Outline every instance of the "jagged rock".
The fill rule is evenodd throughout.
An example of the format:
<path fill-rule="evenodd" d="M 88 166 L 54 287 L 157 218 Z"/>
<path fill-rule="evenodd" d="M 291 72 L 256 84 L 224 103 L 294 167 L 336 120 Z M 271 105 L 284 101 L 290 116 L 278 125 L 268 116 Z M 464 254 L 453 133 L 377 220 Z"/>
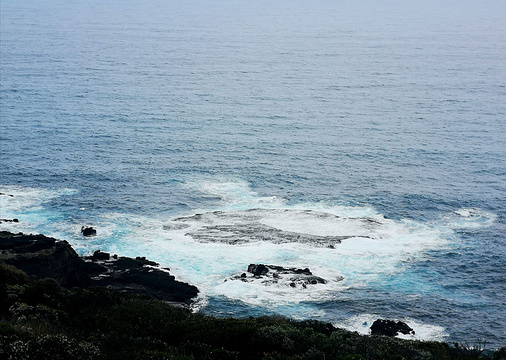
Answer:
<path fill-rule="evenodd" d="M 178 281 L 165 269 L 156 268 L 159 264 L 142 257 L 131 258 L 114 256 L 112 257 L 107 253 L 96 251 L 93 256 L 86 258 L 93 261 L 100 261 L 100 265 L 104 267 L 107 271 L 107 275 L 101 275 L 92 279 L 92 284 L 98 286 L 104 286 L 108 288 L 128 293 L 133 293 L 173 302 L 189 303 L 191 299 L 198 295 L 198 289 L 194 286 Z"/>
<path fill-rule="evenodd" d="M 89 278 L 83 261 L 66 241 L 61 241 L 41 235 L 26 235 L 21 233 L 15 234 L 4 231 L 0 233 L 0 261 L 14 266 L 30 275 L 36 276 L 40 278 L 53 278 L 59 283 L 64 286 L 84 286 L 89 284 Z"/>
<path fill-rule="evenodd" d="M 136 261 L 144 266 L 146 265 L 151 266 L 159 266 L 159 264 L 153 261 L 147 260 L 146 257 L 136 257 L 135 259 Z"/>
<path fill-rule="evenodd" d="M 93 236 L 96 235 L 97 231 L 92 227 L 88 227 L 82 226 L 81 231 L 82 235 L 87 237 L 89 236 Z"/>
<path fill-rule="evenodd" d="M 0 192 L 0 196 L 4 195 L 5 196 L 14 197 L 14 195 L 4 193 Z"/>
<path fill-rule="evenodd" d="M 371 332 L 371 335 L 397 336 L 399 333 L 407 335 L 410 334 L 415 334 L 415 331 L 405 323 L 401 321 L 396 322 L 391 320 L 383 319 L 377 319 L 370 328 Z"/>
<path fill-rule="evenodd" d="M 95 250 L 94 255 L 81 259 L 66 241 L 61 241 L 41 235 L 30 235 L 18 234 L 2 231 L 0 235 L 0 263 L 5 263 L 14 266 L 30 275 L 42 278 L 54 278 L 61 286 L 72 287 L 102 286 L 119 291 L 138 294 L 172 302 L 178 302 L 188 304 L 198 293 L 198 289 L 194 286 L 176 280 L 170 273 L 159 268 L 155 268 L 158 264 L 143 257 L 132 258 L 112 256 L 107 253 Z"/>
<path fill-rule="evenodd" d="M 248 273 L 253 274 L 249 276 L 245 273 L 232 277 L 231 280 L 239 280 L 246 282 L 260 281 L 263 285 L 282 285 L 295 288 L 300 286 L 300 287 L 305 288 L 309 285 L 326 284 L 327 280 L 317 276 L 313 275 L 311 271 L 307 268 L 303 269 L 293 268 L 285 268 L 280 266 L 260 264 L 250 264 L 248 267 Z"/>
<path fill-rule="evenodd" d="M 107 276 L 103 276 L 96 278 L 93 283 L 99 286 L 104 286 L 110 289 L 118 290 L 122 292 L 138 294 L 164 300 L 185 303 L 190 303 L 190 299 L 198 295 L 198 289 L 194 286 L 182 282 L 176 281 L 174 277 L 167 272 L 157 269 L 151 269 L 142 266 L 136 269 L 130 269 L 127 271 L 113 271 Z"/>
<path fill-rule="evenodd" d="M 104 266 L 103 265 L 96 262 L 86 262 L 84 263 L 85 267 L 84 268 L 89 277 L 95 277 L 101 274 L 107 273 L 109 270 Z"/>
<path fill-rule="evenodd" d="M 257 264 L 250 264 L 248 267 L 248 272 L 252 273 L 255 276 L 261 276 L 266 274 L 269 270 L 265 265 L 261 264 L 255 265 Z"/>
<path fill-rule="evenodd" d="M 12 219 L 0 219 L 0 223 L 5 222 L 12 222 L 17 223 L 20 221 L 16 218 Z"/>
<path fill-rule="evenodd" d="M 159 264 L 155 262 L 148 260 L 144 257 L 136 257 L 135 259 L 126 257 L 118 257 L 117 255 L 115 259 L 113 255 L 114 261 L 103 263 L 115 271 L 125 271 L 137 269 L 141 268 L 145 266 L 158 266 Z"/>
<path fill-rule="evenodd" d="M 98 250 L 93 253 L 93 255 L 89 258 L 92 260 L 108 260 L 110 259 L 110 255 L 109 253 L 103 252 L 99 250 Z"/>

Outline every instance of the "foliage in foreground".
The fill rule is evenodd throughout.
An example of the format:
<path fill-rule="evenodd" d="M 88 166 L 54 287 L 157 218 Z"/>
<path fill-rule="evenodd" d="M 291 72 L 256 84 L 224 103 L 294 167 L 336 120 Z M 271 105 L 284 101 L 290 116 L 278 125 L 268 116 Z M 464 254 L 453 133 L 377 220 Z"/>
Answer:
<path fill-rule="evenodd" d="M 484 354 L 471 347 L 447 345 L 443 343 L 410 341 L 378 336 L 365 336 L 335 328 L 330 324 L 314 321 L 294 321 L 279 317 L 267 317 L 244 319 L 221 319 L 192 313 L 182 308 L 172 306 L 160 301 L 130 296 L 98 288 L 80 289 L 63 289 L 52 279 L 39 280 L 30 278 L 16 268 L 0 264 L 0 358 L 5 359 L 179 359 L 308 359 L 352 359 L 477 359 Z M 503 359 L 506 352 L 505 348 L 487 357 L 493 359 Z"/>

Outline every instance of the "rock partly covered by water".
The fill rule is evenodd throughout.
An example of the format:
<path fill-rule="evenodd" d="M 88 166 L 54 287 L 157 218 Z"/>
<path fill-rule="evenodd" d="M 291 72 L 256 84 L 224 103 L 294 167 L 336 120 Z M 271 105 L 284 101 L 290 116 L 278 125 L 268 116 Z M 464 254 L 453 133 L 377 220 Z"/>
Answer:
<path fill-rule="evenodd" d="M 223 243 L 231 245 L 239 245 L 254 242 L 270 242 L 275 244 L 294 243 L 302 243 L 309 246 L 334 248 L 344 240 L 354 238 L 380 238 L 380 232 L 384 224 L 372 218 L 346 218 L 318 211 L 290 209 L 250 209 L 241 211 L 217 211 L 176 218 L 163 227 L 168 231 L 185 231 L 186 235 L 199 242 L 206 242 Z M 307 233 L 298 227 L 293 225 L 294 222 L 309 224 L 307 228 L 312 228 L 311 233 Z M 320 224 L 331 224 L 333 231 L 320 232 Z M 284 223 L 289 225 L 285 228 L 273 224 L 272 219 L 277 219 L 277 223 Z"/>
<path fill-rule="evenodd" d="M 379 335 L 392 336 L 396 336 L 400 334 L 409 335 L 414 335 L 415 331 L 411 327 L 405 323 L 401 321 L 396 322 L 391 320 L 383 319 L 378 319 L 370 326 L 371 335 Z"/>
<path fill-rule="evenodd" d="M 81 231 L 82 235 L 88 237 L 88 236 L 92 236 L 96 235 L 97 231 L 92 227 L 88 227 L 82 226 Z"/>
<path fill-rule="evenodd" d="M 68 242 L 40 235 L 15 234 L 4 231 L 0 233 L 0 262 L 14 266 L 30 275 L 40 278 L 53 278 L 61 285 L 65 287 L 73 287 L 100 286 L 125 292 L 143 295 L 162 300 L 184 303 L 189 303 L 198 293 L 198 289 L 194 286 L 178 281 L 165 269 L 159 268 L 157 263 L 150 261 L 143 257 L 131 258 L 114 256 L 97 250 L 92 256 L 84 258 L 79 257 Z"/>
<path fill-rule="evenodd" d="M 16 218 L 12 219 L 0 219 L 0 223 L 5 222 L 13 223 L 17 223 L 20 221 Z"/>
<path fill-rule="evenodd" d="M 317 276 L 313 275 L 311 271 L 307 268 L 303 269 L 293 268 L 287 268 L 273 265 L 255 264 L 250 264 L 246 273 L 232 277 L 231 280 L 239 280 L 245 282 L 260 282 L 265 285 L 284 285 L 295 288 L 300 287 L 305 288 L 309 285 L 326 284 L 327 280 Z"/>

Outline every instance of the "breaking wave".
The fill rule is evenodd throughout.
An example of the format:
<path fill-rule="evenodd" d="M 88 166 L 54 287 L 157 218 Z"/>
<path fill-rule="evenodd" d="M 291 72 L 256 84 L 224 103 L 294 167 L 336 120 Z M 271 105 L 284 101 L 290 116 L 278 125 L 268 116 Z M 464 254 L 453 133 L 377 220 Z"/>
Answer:
<path fill-rule="evenodd" d="M 396 220 L 388 219 L 371 207 L 321 202 L 290 204 L 282 198 L 258 196 L 245 181 L 219 182 L 204 181 L 187 184 L 205 195 L 216 197 L 216 204 L 168 219 L 121 213 L 104 213 L 93 219 L 98 231 L 96 237 L 84 239 L 79 233 L 81 223 L 69 216 L 49 207 L 48 202 L 56 197 L 76 194 L 73 190 L 51 191 L 10 187 L 0 189 L 5 195 L 1 196 L 0 218 L 19 217 L 21 223 L 0 223 L 1 230 L 36 231 L 68 240 L 82 255 L 99 249 L 125 256 L 145 256 L 169 268 L 178 279 L 195 284 L 201 290 L 200 307 L 226 302 L 230 306 L 259 308 L 298 318 L 316 317 L 356 331 L 363 331 L 373 316 L 334 320 L 333 313 L 318 308 L 317 304 L 333 301 L 347 291 L 354 291 L 374 286 L 378 287 L 407 286 L 396 290 L 412 294 L 411 281 L 391 280 L 401 277 L 410 266 L 420 260 L 425 260 L 427 252 L 446 248 L 453 240 L 455 228 L 487 226 L 495 220 L 494 215 L 477 209 L 458 209 L 446 215 L 440 223 L 424 223 L 409 219 Z M 435 325 L 427 325 L 410 318 L 408 323 L 416 330 L 416 339 L 444 339 L 444 329 Z M 248 272 L 251 264 L 264 264 L 270 266 L 271 271 L 265 278 Z M 309 277 L 282 272 L 273 271 L 279 268 L 305 270 Z"/>

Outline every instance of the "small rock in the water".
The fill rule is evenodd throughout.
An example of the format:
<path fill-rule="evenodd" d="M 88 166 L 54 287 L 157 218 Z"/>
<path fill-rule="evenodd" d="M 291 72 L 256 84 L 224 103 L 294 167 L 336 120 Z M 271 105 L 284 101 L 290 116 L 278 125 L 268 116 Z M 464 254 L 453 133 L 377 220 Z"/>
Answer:
<path fill-rule="evenodd" d="M 12 219 L 0 219 L 0 223 L 5 222 L 12 222 L 17 223 L 20 221 L 16 218 Z"/>
<path fill-rule="evenodd" d="M 409 334 L 414 335 L 415 331 L 405 323 L 401 321 L 396 322 L 391 320 L 382 319 L 378 319 L 370 326 L 371 335 L 397 336 L 399 333 L 407 335 Z"/>
<path fill-rule="evenodd" d="M 83 235 L 84 236 L 92 236 L 96 235 L 97 231 L 92 227 L 88 227 L 82 226 L 81 231 L 81 232 Z"/>
<path fill-rule="evenodd" d="M 266 274 L 269 270 L 265 265 L 261 264 L 255 265 L 257 264 L 250 264 L 248 267 L 248 272 L 252 273 L 255 276 L 261 276 Z"/>
<path fill-rule="evenodd" d="M 249 264 L 247 272 L 252 275 L 245 273 L 230 278 L 230 280 L 240 280 L 244 282 L 259 282 L 265 285 L 281 285 L 295 288 L 299 287 L 303 288 L 307 288 L 307 285 L 326 284 L 327 280 L 317 276 L 313 275 L 311 271 L 307 268 L 302 269 L 294 268 L 285 268 L 280 266 L 260 264 Z M 340 277 L 338 281 L 342 280 Z"/>

